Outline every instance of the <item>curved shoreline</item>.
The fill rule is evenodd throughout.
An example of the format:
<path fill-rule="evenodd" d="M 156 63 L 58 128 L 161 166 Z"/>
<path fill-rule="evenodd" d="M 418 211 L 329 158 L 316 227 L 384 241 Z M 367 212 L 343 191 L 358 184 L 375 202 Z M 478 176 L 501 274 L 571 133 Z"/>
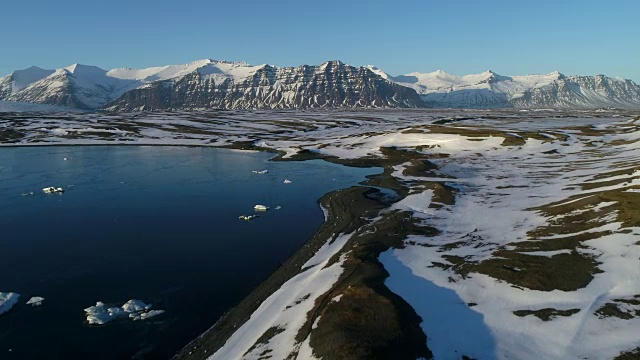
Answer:
<path fill-rule="evenodd" d="M 387 212 L 383 221 L 377 221 L 373 231 L 367 228 L 371 219 L 382 214 L 392 204 L 379 196 L 380 190 L 375 187 L 387 188 L 396 192 L 401 200 L 408 194 L 408 188 L 390 176 L 394 166 L 404 163 L 408 157 L 416 161 L 415 170 L 424 166 L 419 160 L 427 161 L 424 155 L 409 151 L 391 148 L 386 151 L 385 158 L 344 160 L 312 153 L 300 153 L 289 158 L 283 158 L 284 153 L 270 149 L 256 147 L 248 143 L 236 143 L 230 148 L 274 152 L 279 153 L 270 161 L 300 161 L 319 159 L 347 166 L 362 167 L 380 167 L 384 169 L 383 173 L 371 176 L 359 185 L 325 194 L 318 202 L 325 211 L 326 219 L 314 236 L 297 251 L 236 306 L 223 315 L 214 325 L 186 346 L 171 359 L 177 360 L 206 359 L 217 351 L 245 323 L 264 301 L 290 279 L 306 270 L 301 268 L 324 244 L 332 242 L 338 234 L 356 233 L 332 259 L 348 254 L 341 277 L 331 290 L 318 298 L 303 327 L 295 338 L 298 343 L 310 338 L 314 353 L 325 359 L 348 359 L 387 358 L 392 355 L 395 359 L 430 358 L 432 354 L 427 347 L 426 336 L 420 327 L 422 320 L 406 301 L 388 289 L 384 283 L 389 274 L 377 259 L 381 253 L 391 248 L 403 246 L 403 241 L 408 234 L 435 231 L 414 225 L 409 213 Z M 359 325 L 349 324 L 350 329 L 345 330 L 344 317 L 353 315 L 363 309 L 368 309 L 368 314 L 360 314 Z M 339 304 L 342 309 L 326 311 L 329 304 L 336 306 L 331 300 L 339 292 L 341 297 Z M 275 329 L 273 334 L 264 333 L 264 343 L 276 334 Z M 386 317 L 379 314 L 395 314 Z"/>
<path fill-rule="evenodd" d="M 325 220 L 313 237 L 299 248 L 279 267 L 238 304 L 226 312 L 207 330 L 182 348 L 172 359 L 206 359 L 225 344 L 231 335 L 250 318 L 254 311 L 271 295 L 290 279 L 306 270 L 301 267 L 324 245 L 331 242 L 339 233 L 350 233 L 367 226 L 367 218 L 389 207 L 390 203 L 385 201 L 379 188 L 390 189 L 404 199 L 409 190 L 390 176 L 393 171 L 392 166 L 406 162 L 405 150 L 388 149 L 388 157 L 377 159 L 361 159 L 345 160 L 304 151 L 285 159 L 285 152 L 256 146 L 252 142 L 237 142 L 223 146 L 167 144 L 36 144 L 32 145 L 16 144 L 7 144 L 3 147 L 126 146 L 202 147 L 274 153 L 270 161 L 302 161 L 319 159 L 345 166 L 360 167 L 381 167 L 384 173 L 368 176 L 369 179 L 349 188 L 333 191 L 322 196 L 318 201 L 325 214 Z M 393 246 L 400 246 L 406 235 L 386 239 L 375 236 L 363 236 L 350 239 L 338 255 L 350 252 L 349 262 L 355 263 L 345 267 L 339 280 L 329 293 L 323 294 L 314 306 L 313 312 L 317 314 L 323 313 L 325 318 L 332 318 L 323 312 L 337 290 L 355 289 L 365 294 L 356 294 L 354 301 L 342 301 L 340 305 L 362 306 L 374 308 L 381 307 L 380 312 L 399 314 L 390 323 L 380 327 L 375 324 L 378 320 L 374 317 L 368 317 L 362 329 L 355 331 L 341 339 L 332 339 L 332 343 L 359 347 L 358 352 L 368 354 L 366 357 L 340 353 L 340 348 L 320 349 L 324 358 L 359 359 L 392 354 L 398 359 L 429 358 L 431 354 L 426 345 L 426 337 L 420 327 L 421 319 L 409 304 L 388 289 L 384 284 L 388 274 L 377 258 L 383 252 Z M 378 328 L 380 341 L 373 346 L 351 337 L 372 326 Z M 321 338 L 340 330 L 340 319 L 334 319 L 328 324 L 321 324 Z M 391 227 L 405 227 L 408 220 L 406 214 L 392 218 Z M 313 319 L 309 319 L 299 334 L 302 341 L 311 335 Z M 384 335 L 389 327 L 396 333 L 388 339 Z M 354 309 L 346 309 L 347 314 Z M 312 338 L 313 343 L 320 342 Z"/>

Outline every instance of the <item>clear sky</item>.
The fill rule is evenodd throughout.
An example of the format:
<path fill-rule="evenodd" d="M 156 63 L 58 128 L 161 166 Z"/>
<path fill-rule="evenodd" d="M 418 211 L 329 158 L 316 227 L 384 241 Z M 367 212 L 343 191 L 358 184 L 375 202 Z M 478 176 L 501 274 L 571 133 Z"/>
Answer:
<path fill-rule="evenodd" d="M 321 63 L 327 60 L 338 59 L 353 65 L 373 64 L 394 75 L 417 71 L 428 72 L 441 69 L 454 74 L 478 73 L 489 69 L 505 75 L 551 72 L 557 70 L 567 74 L 593 75 L 600 73 L 628 78 L 640 83 L 640 0 L 538 0 L 534 1 L 506 0 L 380 0 L 376 1 L 332 0 L 317 1 L 197 0 L 11 0 L 0 4 L 0 76 L 33 65 L 48 68 L 62 67 L 78 62 L 108 69 L 116 67 L 144 67 L 184 63 L 205 58 L 284 66 Z"/>

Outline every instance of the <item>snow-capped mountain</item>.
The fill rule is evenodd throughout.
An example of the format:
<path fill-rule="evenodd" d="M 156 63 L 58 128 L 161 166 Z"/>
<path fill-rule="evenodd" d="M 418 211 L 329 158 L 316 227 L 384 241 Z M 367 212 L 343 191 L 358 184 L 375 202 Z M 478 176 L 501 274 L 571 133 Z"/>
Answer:
<path fill-rule="evenodd" d="M 500 108 L 507 107 L 530 108 L 597 108 L 601 107 L 640 108 L 640 87 L 631 80 L 607 77 L 603 75 L 591 76 L 566 76 L 558 72 L 540 75 L 512 76 L 504 76 L 488 71 L 478 74 L 459 76 L 449 74 L 441 70 L 429 73 L 414 73 L 393 77 L 372 66 L 367 67 L 380 76 L 401 85 L 409 87 L 417 91 L 427 106 L 432 107 L 475 108 Z"/>
<path fill-rule="evenodd" d="M 340 107 L 423 107 L 424 103 L 414 91 L 381 78 L 364 67 L 353 67 L 337 61 L 327 62 L 319 66 L 304 65 L 296 68 L 279 68 L 268 65 L 253 66 L 242 62 L 217 61 L 206 59 L 182 65 L 173 65 L 143 69 L 120 68 L 107 71 L 96 67 L 77 64 L 57 70 L 45 70 L 34 68 L 16 72 L 0 80 L 0 100 L 56 105 L 86 109 L 96 109 L 104 107 L 110 110 L 155 110 L 209 108 L 236 109 L 248 109 Z"/>
<path fill-rule="evenodd" d="M 298 67 L 280 68 L 268 65 L 253 66 L 243 63 L 234 63 L 211 61 L 182 76 L 177 76 L 167 80 L 158 80 L 124 94 L 117 100 L 106 106 L 108 110 L 128 111 L 135 110 L 193 109 L 200 108 L 239 109 L 335 108 L 340 107 L 423 107 L 423 103 L 415 91 L 386 80 L 363 67 L 354 67 L 338 61 L 330 61 L 318 66 L 303 65 Z"/>
<path fill-rule="evenodd" d="M 34 81 L 28 84 L 23 84 L 22 88 L 15 88 L 13 92 L 3 99 L 10 101 L 25 102 L 72 107 L 83 109 L 94 109 L 116 98 L 125 92 L 143 84 L 135 80 L 121 79 L 107 75 L 106 71 L 94 66 L 75 64 L 68 67 L 53 71 L 50 75 L 41 78 L 31 77 Z"/>
<path fill-rule="evenodd" d="M 50 75 L 56 71 L 52 70 L 46 70 L 34 66 L 27 69 L 15 71 L 11 74 L 4 77 L 0 78 L 0 99 L 6 98 L 20 91 L 29 85 Z"/>
<path fill-rule="evenodd" d="M 138 70 L 125 68 L 107 71 L 97 67 L 78 64 L 55 70 L 45 70 L 34 67 L 28 69 L 16 71 L 10 75 L 0 79 L 0 99 L 11 101 L 55 105 L 87 109 L 96 109 L 116 99 L 126 92 L 155 81 L 162 81 L 187 75 L 210 63 L 210 59 L 181 65 L 172 65 Z"/>
<path fill-rule="evenodd" d="M 430 73 L 412 73 L 400 76 L 392 76 L 373 66 L 355 67 L 334 60 L 318 66 L 306 65 L 282 68 L 269 65 L 254 66 L 241 62 L 231 62 L 206 59 L 182 65 L 172 65 L 142 69 L 120 68 L 107 71 L 97 67 L 77 64 L 55 70 L 46 70 L 35 67 L 17 71 L 0 79 L 0 100 L 53 105 L 91 110 L 104 109 L 115 111 L 201 109 L 281 109 L 304 108 L 371 107 L 501 108 L 505 107 L 528 108 L 640 108 L 640 88 L 634 81 L 603 76 L 566 76 L 558 72 L 542 75 L 504 76 L 488 71 L 478 74 L 460 76 L 452 75 L 440 70 Z"/>

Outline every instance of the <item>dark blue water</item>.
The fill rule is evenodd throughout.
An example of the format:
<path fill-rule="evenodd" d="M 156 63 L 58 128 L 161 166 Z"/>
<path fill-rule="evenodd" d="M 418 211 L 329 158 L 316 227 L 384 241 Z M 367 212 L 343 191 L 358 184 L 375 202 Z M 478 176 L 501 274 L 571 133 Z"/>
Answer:
<path fill-rule="evenodd" d="M 269 162 L 269 154 L 202 148 L 154 147 L 39 147 L 39 148 L 0 148 L 0 291 L 21 293 L 20 304 L 0 318 L 0 359 L 60 359 L 79 358 L 102 359 L 148 359 L 167 358 L 214 323 L 223 313 L 238 302 L 313 235 L 323 220 L 323 215 L 316 202 L 324 193 L 353 185 L 378 170 L 350 168 L 319 161 L 297 162 Z M 129 299 L 140 299 L 167 313 L 143 322 L 115 321 L 103 326 L 86 325 L 83 309 L 99 301 L 120 306 Z M 254 204 L 281 206 L 282 210 L 270 210 L 251 222 L 238 221 L 238 215 L 252 214 Z M 68 190 L 62 195 L 44 195 L 40 189 L 47 186 L 59 186 Z M 46 298 L 43 307 L 33 308 L 24 304 L 32 295 Z M 256 175 L 250 171 L 269 169 L 267 175 Z M 282 184 L 285 178 L 292 180 L 293 184 Z M 20 196 L 31 190 L 34 196 Z"/>

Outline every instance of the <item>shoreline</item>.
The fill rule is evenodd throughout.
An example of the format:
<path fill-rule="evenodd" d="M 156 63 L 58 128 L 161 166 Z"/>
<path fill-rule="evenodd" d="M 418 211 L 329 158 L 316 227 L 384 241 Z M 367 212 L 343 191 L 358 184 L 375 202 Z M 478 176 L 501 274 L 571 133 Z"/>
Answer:
<path fill-rule="evenodd" d="M 279 153 L 269 161 L 292 161 L 323 160 L 345 166 L 364 167 L 381 167 L 384 173 L 368 176 L 368 180 L 357 185 L 325 194 L 318 202 L 327 217 L 314 236 L 297 250 L 277 269 L 235 307 L 226 312 L 214 325 L 179 351 L 171 360 L 205 360 L 222 347 L 226 342 L 251 316 L 261 304 L 289 280 L 306 270 L 300 266 L 308 261 L 322 246 L 335 240 L 337 234 L 357 233 L 332 257 L 333 261 L 345 254 L 349 254 L 338 282 L 332 286 L 331 290 L 318 298 L 304 325 L 296 337 L 299 342 L 310 339 L 315 354 L 323 358 L 357 359 L 393 357 L 399 359 L 431 358 L 432 354 L 428 348 L 426 336 L 420 327 L 422 319 L 406 301 L 388 289 L 385 283 L 388 273 L 378 259 L 380 254 L 392 248 L 402 247 L 406 235 L 437 231 L 430 228 L 424 229 L 413 222 L 410 214 L 403 212 L 389 212 L 382 223 L 376 222 L 377 231 L 369 232 L 370 219 L 389 209 L 392 204 L 377 196 L 382 191 L 377 188 L 385 188 L 396 192 L 400 197 L 393 202 L 403 199 L 408 193 L 409 189 L 391 177 L 392 166 L 404 163 L 407 158 L 426 160 L 424 155 L 405 150 L 389 149 L 385 158 L 344 160 L 313 153 L 298 154 L 289 158 L 281 158 L 286 153 L 244 144 L 234 144 L 233 148 L 241 150 L 265 151 Z M 362 318 L 359 325 L 350 324 L 349 334 L 333 335 L 342 331 L 344 326 L 343 317 L 352 315 L 365 307 L 371 312 Z M 330 300 L 342 292 L 339 304 L 347 309 L 325 313 L 327 306 L 337 304 Z M 391 318 L 379 318 L 380 313 L 397 314 Z M 262 340 L 265 344 L 274 334 L 266 334 Z M 378 340 L 371 344 L 363 337 L 371 337 Z"/>
<path fill-rule="evenodd" d="M 307 241 L 234 307 L 226 311 L 212 326 L 183 347 L 171 359 L 176 360 L 206 359 L 222 347 L 240 326 L 246 322 L 260 305 L 290 279 L 306 270 L 301 268 L 324 245 L 333 241 L 337 234 L 354 232 L 367 226 L 365 218 L 388 208 L 391 204 L 383 199 L 379 188 L 393 190 L 402 200 L 408 193 L 408 188 L 397 182 L 390 176 L 393 171 L 392 166 L 406 162 L 405 150 L 390 149 L 387 157 L 376 159 L 356 159 L 346 160 L 311 152 L 302 152 L 285 159 L 286 152 L 255 146 L 253 141 L 241 141 L 222 146 L 201 144 L 122 144 L 106 143 L 84 144 L 7 144 L 1 146 L 8 148 L 84 146 L 137 146 L 197 147 L 258 152 L 267 152 L 275 155 L 268 161 L 296 161 L 321 160 L 345 166 L 358 167 L 379 167 L 385 171 L 348 188 L 333 191 L 323 195 L 317 202 L 325 214 L 325 219 L 312 238 Z M 402 241 L 406 236 L 406 232 L 402 231 L 391 239 L 384 239 L 377 236 L 366 236 L 349 240 L 338 254 L 353 253 L 348 259 L 356 266 L 345 266 L 339 280 L 329 293 L 324 294 L 314 307 L 314 313 L 321 314 L 332 298 L 331 294 L 339 290 L 357 289 L 366 293 L 366 298 L 359 294 L 353 302 L 370 308 L 372 304 L 359 304 L 377 299 L 376 306 L 393 308 L 379 311 L 400 314 L 397 318 L 391 320 L 393 324 L 380 327 L 378 337 L 384 338 L 383 334 L 389 327 L 400 331 L 393 336 L 371 347 L 361 342 L 354 345 L 363 347 L 362 351 L 372 356 L 377 353 L 393 354 L 399 359 L 412 359 L 431 356 L 424 333 L 420 328 L 421 319 L 409 304 L 385 286 L 383 281 L 389 276 L 378 259 L 379 254 L 393 247 L 402 246 Z M 391 227 L 405 227 L 409 217 L 405 214 L 389 220 Z M 302 340 L 310 335 L 313 322 L 308 320 L 302 330 L 305 334 Z M 365 331 L 378 320 L 370 316 L 368 324 L 354 333 Z M 333 330 L 325 331 L 330 334 L 339 329 L 340 325 L 330 324 L 324 326 Z M 339 349 L 327 349 L 324 357 L 329 357 Z M 352 341 L 346 337 L 342 346 L 349 345 Z M 345 354 L 339 358 L 360 358 Z M 361 246 L 370 248 L 353 252 Z M 411 152 L 410 157 L 416 158 L 416 153 Z"/>
<path fill-rule="evenodd" d="M 516 345 L 531 339 L 537 352 L 554 359 L 558 351 L 580 358 L 584 352 L 574 346 L 579 341 L 588 344 L 584 349 L 605 359 L 638 354 L 633 339 L 616 345 L 626 326 L 639 326 L 640 315 L 625 311 L 628 304 L 637 304 L 639 283 L 612 294 L 601 288 L 622 285 L 634 258 L 623 254 L 638 254 L 640 173 L 639 116 L 621 113 L 603 117 L 576 113 L 561 117 L 503 117 L 461 118 L 454 113 L 446 118 L 382 118 L 361 120 L 325 119 L 316 123 L 312 117 L 294 120 L 273 118 L 245 122 L 245 117 L 205 123 L 205 119 L 177 119 L 173 125 L 138 123 L 138 127 L 147 125 L 177 139 L 157 138 L 154 144 L 127 143 L 123 146 L 205 147 L 270 152 L 269 161 L 321 160 L 352 167 L 381 167 L 384 171 L 357 185 L 324 195 L 319 201 L 325 210 L 325 221 L 316 234 L 246 299 L 175 355 L 173 359 L 204 359 L 219 351 L 214 359 L 413 359 L 459 355 L 467 358 L 526 357 Z M 621 327 L 601 337 L 611 346 L 603 346 L 588 332 L 572 329 L 558 337 L 568 345 L 556 346 L 554 333 L 570 322 L 589 321 L 589 330 L 610 323 Z M 24 124 L 24 141 L 42 139 L 28 129 L 47 124 L 38 120 Z M 122 145 L 96 138 L 87 141 L 105 147 Z M 475 332 L 471 338 L 459 329 L 470 321 Z M 465 318 L 464 325 L 449 321 L 449 316 Z M 48 144 L 42 146 L 92 146 L 88 144 Z M 177 144 L 185 135 L 197 143 Z M 109 126 L 129 126 L 122 122 L 109 122 Z M 133 129 L 140 136 L 151 136 L 156 133 L 146 133 Z M 521 336 L 512 329 L 523 329 Z"/>

